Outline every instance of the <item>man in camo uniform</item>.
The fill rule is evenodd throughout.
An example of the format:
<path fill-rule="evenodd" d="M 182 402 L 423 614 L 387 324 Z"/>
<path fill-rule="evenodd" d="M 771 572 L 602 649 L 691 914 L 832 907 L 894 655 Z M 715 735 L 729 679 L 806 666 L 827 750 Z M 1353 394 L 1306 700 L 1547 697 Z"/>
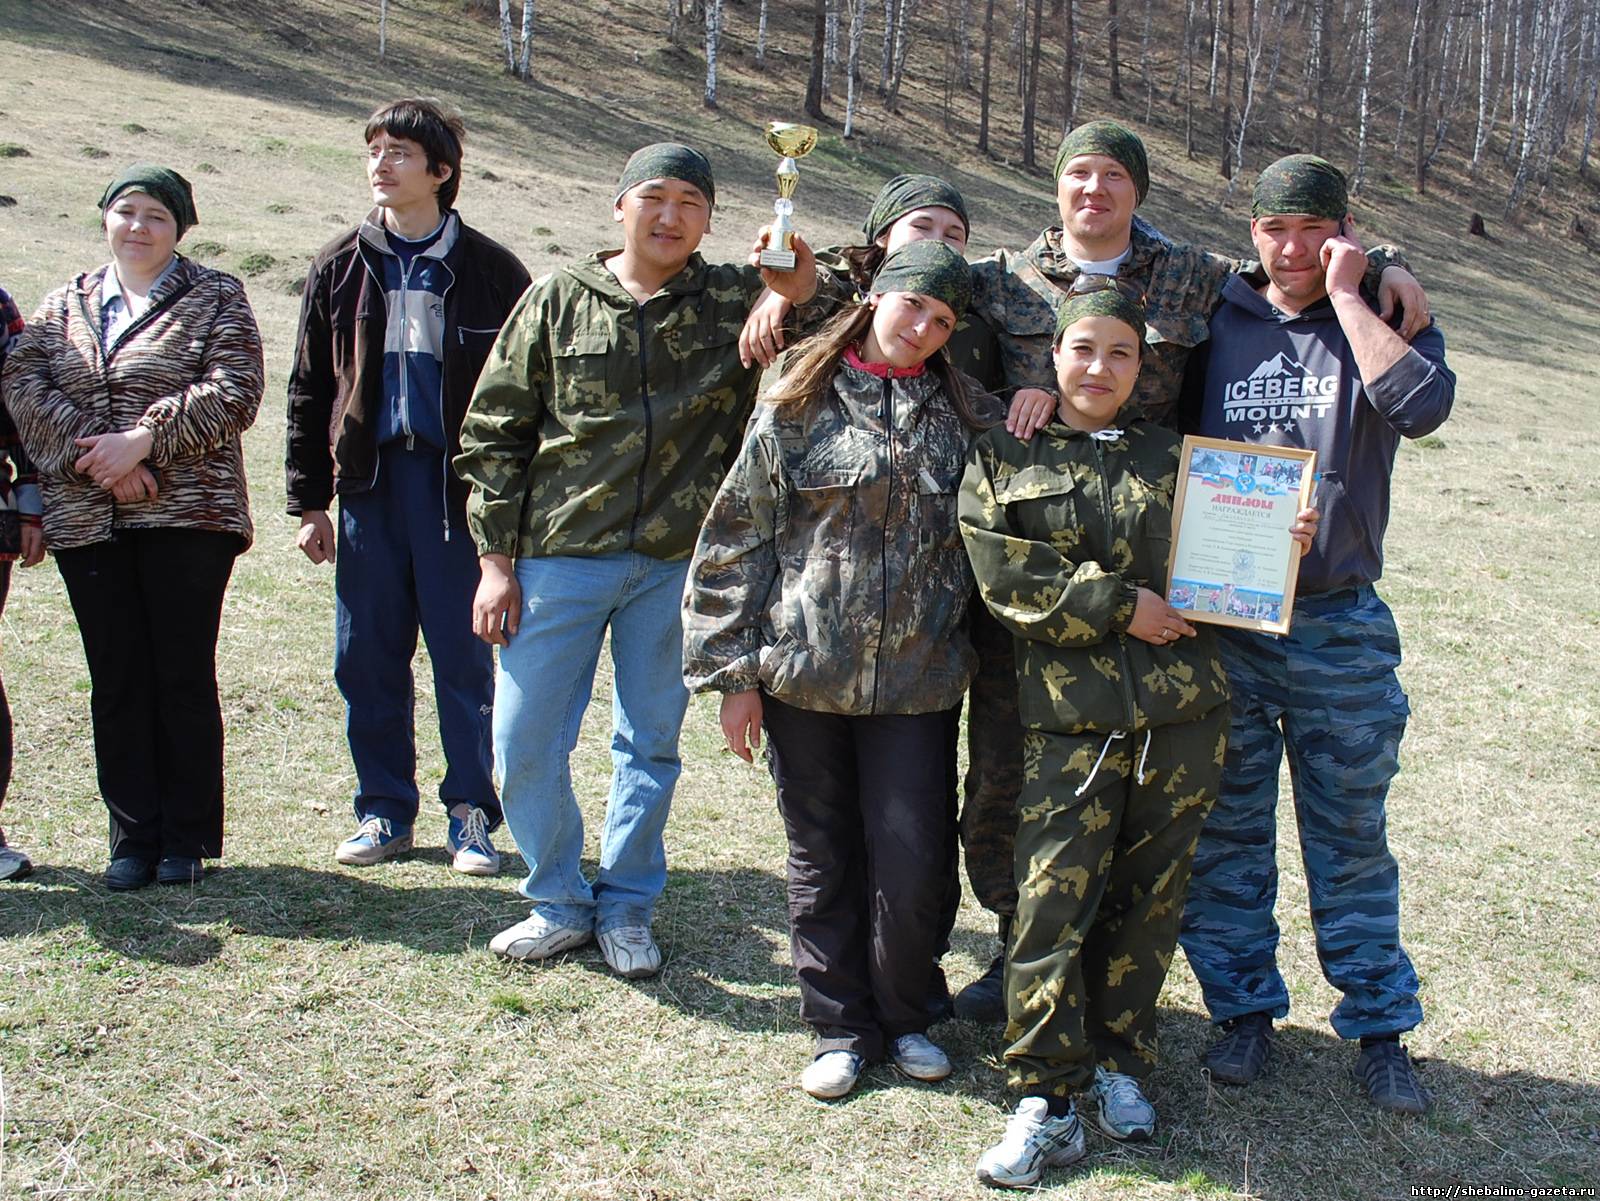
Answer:
<path fill-rule="evenodd" d="M 1113 121 L 1099 119 L 1075 128 L 1063 139 L 1054 162 L 1060 225 L 1045 230 L 1021 256 L 1002 251 L 974 263 L 974 316 L 993 328 L 999 340 L 1006 381 L 1012 388 L 1054 388 L 1051 352 L 1058 306 L 1080 274 L 1110 274 L 1131 282 L 1145 297 L 1146 332 L 1142 367 L 1129 410 L 1171 427 L 1189 354 L 1208 337 L 1208 321 L 1231 274 L 1257 266 L 1174 242 L 1134 214 L 1149 192 L 1147 150 L 1136 133 Z M 969 788 L 961 826 L 969 876 L 983 905 L 999 915 L 1002 945 L 1017 903 L 1011 852 L 1016 823 L 1015 792 L 1011 787 Z M 1427 324 L 1425 298 L 1391 248 L 1379 247 L 1370 254 L 1366 285 L 1375 291 L 1393 288 L 1405 311 L 1407 332 Z M 997 959 L 985 975 L 962 990 L 956 1000 L 958 1013 L 975 1020 L 1003 1021 L 1002 960 Z M 1005 729 L 1016 725 L 1015 708 L 974 706 L 967 717 L 972 745 L 1006 746 Z M 1045 403 L 1031 422 L 1014 408 L 1009 427 L 1023 436 L 1042 425 L 1051 408 Z"/>
<path fill-rule="evenodd" d="M 1362 1041 L 1355 1071 L 1375 1105 L 1399 1112 L 1423 1112 L 1431 1102 L 1397 1036 L 1421 1022 L 1417 975 L 1399 940 L 1399 871 L 1386 843 L 1386 797 L 1410 707 L 1396 676 L 1401 647 L 1391 612 L 1372 587 L 1382 572 L 1382 542 L 1389 515 L 1390 478 L 1399 439 L 1431 433 L 1451 412 L 1455 379 L 1444 362 L 1444 337 L 1431 325 L 1407 344 L 1360 296 L 1361 249 L 1349 236 L 1345 177 L 1321 158 L 1294 154 L 1264 169 L 1254 190 L 1251 231 L 1269 281 L 1258 287 L 1238 276 L 1229 280 L 1212 321 L 1207 359 L 1194 365 L 1183 425 L 1199 434 L 1255 443 L 1315 448 L 1318 453 L 1321 529 L 1300 567 L 1290 634 L 1282 637 L 1223 629 L 1220 642 L 1234 696 L 1222 793 L 1202 833 L 1181 940 L 1222 1037 L 1206 1056 L 1213 1079 L 1244 1085 L 1261 1073 L 1269 1055 L 1272 1020 L 1288 1014 L 1289 994 L 1277 967 L 1275 820 L 1280 762 L 1287 749 L 1319 961 L 1328 980 L 1344 994 L 1331 1017 L 1337 1034 Z"/>
<path fill-rule="evenodd" d="M 660 142 L 632 155 L 616 188 L 613 216 L 623 226 L 623 250 L 598 253 L 534 281 L 509 317 L 486 363 L 464 422 L 456 471 L 472 486 L 466 514 L 479 550 L 482 578 L 473 609 L 478 636 L 500 647 L 492 735 L 506 820 L 530 871 L 520 890 L 535 905 L 529 918 L 495 936 L 490 949 L 504 957 L 538 960 L 597 938 L 608 965 L 628 978 L 652 975 L 661 965 L 649 918 L 667 877 L 662 834 L 679 770 L 678 736 L 688 697 L 682 681 L 680 605 L 688 559 L 699 525 L 738 446 L 760 374 L 738 362 L 737 335 L 763 282 L 804 302 L 815 288 L 814 257 L 797 239 L 797 270 L 780 275 L 734 264 L 708 265 L 695 251 L 709 224 L 716 193 L 708 160 L 690 147 Z M 613 779 L 597 878 L 591 883 L 579 870 L 584 833 L 568 767 L 608 629 L 614 668 Z"/>

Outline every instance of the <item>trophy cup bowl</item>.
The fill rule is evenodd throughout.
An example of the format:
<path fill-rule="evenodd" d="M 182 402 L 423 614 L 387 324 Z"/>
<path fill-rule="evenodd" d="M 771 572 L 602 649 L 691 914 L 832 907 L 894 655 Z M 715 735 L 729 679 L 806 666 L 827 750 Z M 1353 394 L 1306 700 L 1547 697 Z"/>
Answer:
<path fill-rule="evenodd" d="M 819 135 L 814 127 L 788 122 L 769 122 L 765 131 L 766 143 L 781 159 L 776 171 L 778 198 L 774 203 L 775 219 L 771 227 L 767 247 L 760 253 L 759 262 L 762 267 L 780 271 L 794 270 L 796 255 L 792 248 L 794 225 L 790 219 L 794 211 L 793 196 L 800 180 L 796 160 L 813 151 Z"/>

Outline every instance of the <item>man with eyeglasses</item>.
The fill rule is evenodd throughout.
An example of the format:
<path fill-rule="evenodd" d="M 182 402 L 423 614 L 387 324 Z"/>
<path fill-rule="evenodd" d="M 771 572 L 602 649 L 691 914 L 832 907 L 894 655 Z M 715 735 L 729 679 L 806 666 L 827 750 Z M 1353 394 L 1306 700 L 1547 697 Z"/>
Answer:
<path fill-rule="evenodd" d="M 1219 645 L 1232 689 L 1232 718 L 1221 792 L 1200 836 L 1180 938 L 1212 1018 L 1223 1030 L 1206 1059 L 1213 1080 L 1251 1083 L 1268 1063 L 1273 1019 L 1287 1016 L 1290 998 L 1276 962 L 1276 813 L 1280 764 L 1287 749 L 1318 956 L 1325 977 L 1343 994 L 1330 1019 L 1340 1037 L 1361 1040 L 1355 1072 L 1373 1104 L 1393 1112 L 1424 1113 L 1431 1101 L 1398 1037 L 1422 1021 L 1418 976 L 1400 941 L 1398 868 L 1386 841 L 1386 798 L 1410 708 L 1395 672 L 1402 655 L 1393 616 L 1373 587 L 1382 570 L 1392 471 L 1399 439 L 1426 436 L 1449 416 L 1456 382 L 1444 359 L 1444 338 L 1432 324 L 1408 341 L 1373 311 L 1358 289 L 1365 263 L 1352 231 L 1344 174 L 1315 155 L 1291 155 L 1263 170 L 1253 192 L 1251 233 L 1267 279 L 1228 278 L 1204 354 L 1192 362 L 1182 410 L 1183 427 L 1201 435 L 1268 445 L 1307 447 L 1318 451 L 1320 530 L 1300 565 L 1290 633 L 1281 637 L 1223 628 Z"/>
<path fill-rule="evenodd" d="M 491 773 L 492 651 L 473 635 L 471 614 L 478 558 L 465 518 L 466 488 L 449 467 L 472 389 L 502 323 L 531 281 L 513 253 L 465 224 L 453 208 L 460 181 L 464 127 L 460 117 L 429 98 L 405 98 L 378 108 L 365 125 L 366 169 L 375 207 L 364 220 L 319 251 L 307 277 L 288 395 L 287 495 L 289 512 L 302 519 L 297 544 L 312 563 L 335 563 L 335 677 L 346 704 L 346 733 L 356 773 L 356 832 L 337 847 L 337 862 L 365 867 L 412 849 L 418 811 L 412 666 L 419 628 L 429 648 L 446 770 L 438 792 L 448 816 L 447 845 L 456 872 L 492 876 L 500 864 L 489 834 L 503 820 Z M 328 510 L 339 497 L 338 538 Z"/>

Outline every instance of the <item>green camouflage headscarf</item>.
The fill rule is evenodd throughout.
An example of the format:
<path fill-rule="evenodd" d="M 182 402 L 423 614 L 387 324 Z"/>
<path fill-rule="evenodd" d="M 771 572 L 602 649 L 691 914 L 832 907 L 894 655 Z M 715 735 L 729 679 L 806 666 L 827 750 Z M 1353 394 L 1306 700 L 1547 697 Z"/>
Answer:
<path fill-rule="evenodd" d="M 173 170 L 153 164 L 140 163 L 129 166 L 107 186 L 100 200 L 99 207 L 103 214 L 120 196 L 130 191 L 145 194 L 157 200 L 171 212 L 177 224 L 177 237 L 180 241 L 187 229 L 199 223 L 191 185 L 185 178 Z"/>
<path fill-rule="evenodd" d="M 1066 135 L 1060 145 L 1055 159 L 1054 176 L 1058 181 L 1067 162 L 1078 155 L 1095 154 L 1107 156 L 1122 164 L 1128 171 L 1136 187 L 1137 201 L 1143 203 L 1149 188 L 1149 173 L 1147 153 L 1143 142 L 1132 130 L 1112 120 L 1096 120 L 1078 126 Z"/>
<path fill-rule="evenodd" d="M 934 176 L 918 174 L 901 174 L 890 180 L 880 191 L 863 225 L 863 231 L 868 242 L 874 242 L 899 218 L 912 211 L 928 207 L 942 207 L 953 211 L 960 217 L 970 237 L 971 225 L 963 198 L 957 189 L 946 181 Z"/>
<path fill-rule="evenodd" d="M 1120 320 L 1134 330 L 1142 347 L 1145 334 L 1145 310 L 1143 304 L 1113 287 L 1086 293 L 1067 296 L 1058 308 L 1054 339 L 1058 345 L 1063 334 L 1072 324 L 1086 317 L 1105 316 Z"/>
<path fill-rule="evenodd" d="M 1329 162 L 1315 155 L 1297 154 L 1281 158 L 1262 171 L 1255 185 L 1252 200 L 1252 218 L 1274 215 L 1303 215 L 1341 221 L 1348 212 L 1348 195 L 1345 175 Z"/>
<path fill-rule="evenodd" d="M 691 147 L 679 143 L 663 142 L 647 145 L 634 152 L 625 166 L 615 191 L 614 204 L 631 188 L 652 179 L 677 179 L 697 187 L 706 197 L 708 204 L 715 206 L 715 192 L 711 165 L 705 156 Z"/>
<path fill-rule="evenodd" d="M 941 241 L 924 238 L 901 247 L 887 257 L 874 278 L 870 292 L 879 295 L 894 292 L 911 292 L 935 298 L 947 304 L 959 319 L 970 303 L 972 287 L 970 270 L 964 258 Z"/>

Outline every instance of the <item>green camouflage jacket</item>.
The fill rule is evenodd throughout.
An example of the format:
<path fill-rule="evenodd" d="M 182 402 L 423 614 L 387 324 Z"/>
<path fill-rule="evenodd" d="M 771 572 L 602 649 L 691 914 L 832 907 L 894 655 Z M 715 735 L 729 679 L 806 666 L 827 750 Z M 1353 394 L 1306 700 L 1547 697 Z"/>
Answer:
<path fill-rule="evenodd" d="M 829 397 L 805 410 L 760 405 L 735 464 L 713 502 L 695 550 L 685 596 L 684 678 L 690 689 L 736 692 L 758 687 L 798 708 L 849 715 L 922 713 L 944 710 L 960 700 L 976 664 L 963 624 L 972 581 L 956 520 L 956 494 L 971 436 L 932 373 L 888 379 L 842 364 Z M 998 403 L 984 397 L 987 416 L 999 416 Z"/>
<path fill-rule="evenodd" d="M 1147 326 L 1145 356 L 1131 403 L 1143 418 L 1171 427 L 1187 361 L 1191 349 L 1207 339 L 1209 318 L 1220 303 L 1223 286 L 1231 274 L 1259 272 L 1259 264 L 1252 260 L 1236 260 L 1174 242 L 1139 217 L 1133 220 L 1130 255 L 1117 274 L 1144 290 Z M 974 264 L 974 315 L 985 319 L 998 337 L 1006 382 L 1013 388 L 1035 385 L 1054 387 L 1056 377 L 1051 358 L 1057 306 L 1079 273 L 1075 262 L 1062 251 L 1060 227 L 1048 228 L 1020 257 L 1003 250 Z M 1384 267 L 1405 265 L 1404 259 L 1392 247 L 1378 247 L 1368 253 L 1369 269 L 1364 285 L 1374 294 Z"/>
<path fill-rule="evenodd" d="M 999 428 L 983 433 L 972 448 L 958 501 L 961 527 L 983 602 L 1014 635 L 1022 721 L 1027 728 L 1061 734 L 1139 730 L 1191 720 L 1227 700 L 1228 686 L 1211 628 L 1199 625 L 1199 634 L 1159 648 L 1127 634 L 1140 585 L 1163 594 L 1171 539 L 1171 511 L 1181 439 L 1140 420 L 1108 437 L 1089 435 L 1053 420 L 1025 444 Z"/>
<path fill-rule="evenodd" d="M 949 362 L 992 394 L 999 393 L 1007 386 L 999 339 L 989 321 L 976 310 L 976 302 L 958 322 L 945 348 Z M 845 305 L 859 299 L 860 291 L 851 278 L 848 263 L 841 257 L 839 247 L 818 252 L 818 290 L 812 300 L 794 310 L 794 325 L 800 337 L 809 336 Z M 981 282 L 974 263 L 974 288 L 978 288 Z"/>
<path fill-rule="evenodd" d="M 467 518 L 480 552 L 522 557 L 613 554 L 632 550 L 664 561 L 685 557 L 741 437 L 759 382 L 760 370 L 740 365 L 736 338 L 762 282 L 754 267 L 708 264 L 697 254 L 659 293 L 639 305 L 602 263 L 615 251 L 592 256 L 535 280 L 513 310 L 490 353 L 465 416 L 455 471 L 471 485 Z"/>

